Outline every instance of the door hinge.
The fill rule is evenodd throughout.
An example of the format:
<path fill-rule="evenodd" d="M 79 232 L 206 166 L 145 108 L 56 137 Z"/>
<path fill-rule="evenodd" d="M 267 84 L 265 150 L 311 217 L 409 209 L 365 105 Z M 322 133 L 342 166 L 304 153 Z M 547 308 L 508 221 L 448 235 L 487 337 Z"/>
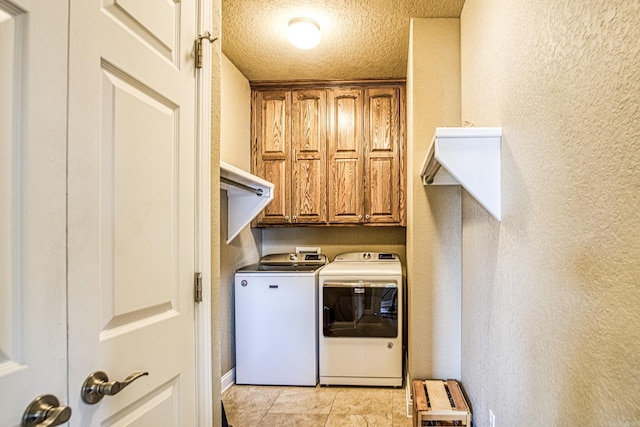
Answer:
<path fill-rule="evenodd" d="M 194 287 L 195 291 L 194 294 L 194 298 L 196 303 L 202 302 L 203 297 L 202 292 L 203 294 L 202 285 L 202 273 L 198 272 L 197 271 L 194 275 Z"/>
<path fill-rule="evenodd" d="M 214 38 L 209 31 L 205 31 L 204 35 L 198 35 L 195 42 L 195 62 L 196 60 L 195 67 L 198 68 L 203 68 L 203 40 L 207 40 L 211 43 L 215 42 L 219 38 Z"/>

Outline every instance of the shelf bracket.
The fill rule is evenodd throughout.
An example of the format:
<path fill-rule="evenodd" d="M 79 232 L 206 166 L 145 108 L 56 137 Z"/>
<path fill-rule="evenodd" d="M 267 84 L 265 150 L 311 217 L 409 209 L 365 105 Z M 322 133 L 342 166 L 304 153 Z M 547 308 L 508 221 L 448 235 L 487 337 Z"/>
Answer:
<path fill-rule="evenodd" d="M 500 222 L 501 216 L 501 165 L 500 161 L 501 151 L 501 138 L 502 132 L 500 127 L 489 127 L 479 128 L 471 127 L 455 128 L 437 128 L 423 163 L 420 174 L 424 185 L 461 185 L 495 218 Z"/>
<path fill-rule="evenodd" d="M 258 177 L 243 170 L 221 161 L 220 164 L 220 188 L 227 191 L 228 207 L 228 234 L 227 243 L 229 243 L 274 199 L 274 184 Z"/>

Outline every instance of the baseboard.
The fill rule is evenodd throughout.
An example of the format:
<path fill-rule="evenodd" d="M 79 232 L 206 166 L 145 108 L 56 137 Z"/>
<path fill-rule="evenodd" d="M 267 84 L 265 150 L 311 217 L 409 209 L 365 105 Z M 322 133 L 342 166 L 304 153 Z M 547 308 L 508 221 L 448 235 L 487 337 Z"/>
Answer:
<path fill-rule="evenodd" d="M 412 418 L 413 411 L 412 390 L 411 383 L 409 378 L 409 374 L 407 372 L 405 383 L 406 405 L 406 410 L 407 418 Z"/>
<path fill-rule="evenodd" d="M 235 384 L 235 368 L 233 368 L 221 377 L 221 393 L 223 393 L 234 384 Z"/>

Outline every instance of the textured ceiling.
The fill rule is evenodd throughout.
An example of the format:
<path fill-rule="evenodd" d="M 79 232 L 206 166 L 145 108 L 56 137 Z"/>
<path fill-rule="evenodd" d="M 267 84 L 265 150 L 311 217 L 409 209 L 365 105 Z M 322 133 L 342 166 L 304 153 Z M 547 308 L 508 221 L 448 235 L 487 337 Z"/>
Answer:
<path fill-rule="evenodd" d="M 266 80 L 342 80 L 388 78 L 406 78 L 410 18 L 418 17 L 441 18 L 459 17 L 465 0 L 249 0 L 222 0 L 222 51 L 250 81 Z M 319 23 L 322 34 L 320 45 L 310 50 L 300 50 L 289 44 L 285 35 L 289 20 L 296 17 L 309 17 Z"/>

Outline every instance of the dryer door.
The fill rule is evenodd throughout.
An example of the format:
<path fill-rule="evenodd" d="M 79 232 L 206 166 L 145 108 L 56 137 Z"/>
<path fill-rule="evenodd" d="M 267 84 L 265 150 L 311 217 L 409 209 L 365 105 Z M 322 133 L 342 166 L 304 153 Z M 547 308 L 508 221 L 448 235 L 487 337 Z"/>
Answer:
<path fill-rule="evenodd" d="M 394 282 L 346 282 L 325 282 L 323 286 L 323 336 L 328 337 L 394 338 L 398 336 L 398 284 Z"/>

